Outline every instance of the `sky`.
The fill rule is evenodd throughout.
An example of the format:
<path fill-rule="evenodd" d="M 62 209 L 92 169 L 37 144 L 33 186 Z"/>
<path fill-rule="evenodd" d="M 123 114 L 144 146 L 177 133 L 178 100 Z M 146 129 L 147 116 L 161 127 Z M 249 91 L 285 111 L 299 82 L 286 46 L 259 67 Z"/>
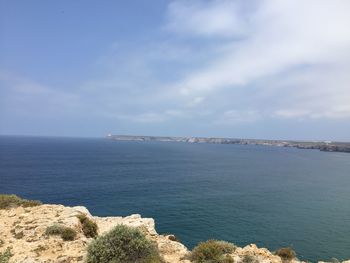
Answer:
<path fill-rule="evenodd" d="M 0 135 L 13 135 L 100 137 L 109 134 L 227 137 L 240 138 L 350 141 L 350 0 L 219 0 L 208 1 L 192 0 L 167 1 L 163 0 L 97 1 L 38 1 L 0 0 Z"/>

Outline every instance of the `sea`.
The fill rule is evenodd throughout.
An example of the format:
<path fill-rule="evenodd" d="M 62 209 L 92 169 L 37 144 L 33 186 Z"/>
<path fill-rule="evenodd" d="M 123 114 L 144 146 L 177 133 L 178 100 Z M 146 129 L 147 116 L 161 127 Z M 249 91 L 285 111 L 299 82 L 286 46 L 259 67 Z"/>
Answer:
<path fill-rule="evenodd" d="M 30 199 L 38 199 L 45 203 L 63 204 L 69 206 L 83 205 L 87 207 L 93 215 L 104 216 L 125 216 L 137 213 L 155 219 L 157 233 L 173 233 L 191 250 L 198 242 L 210 239 L 226 240 L 242 246 L 253 243 L 272 251 L 282 247 L 293 247 L 299 258 L 313 262 L 335 258 L 339 260 L 350 259 L 350 154 L 271 146 L 210 144 L 197 144 L 174 142 L 154 142 L 114 141 L 103 138 L 73 138 L 0 136 L 0 193 L 15 194 Z"/>

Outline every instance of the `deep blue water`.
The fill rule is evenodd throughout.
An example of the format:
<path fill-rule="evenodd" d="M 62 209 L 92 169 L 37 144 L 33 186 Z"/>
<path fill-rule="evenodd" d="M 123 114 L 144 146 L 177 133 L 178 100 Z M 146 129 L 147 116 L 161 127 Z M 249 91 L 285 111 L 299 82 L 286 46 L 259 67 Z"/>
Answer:
<path fill-rule="evenodd" d="M 92 139 L 8 137 L 2 136 L 0 140 L 0 193 L 14 193 L 27 198 L 41 200 L 46 203 L 58 203 L 68 205 L 85 205 L 94 215 L 128 215 L 139 212 L 143 217 L 155 217 L 158 233 L 174 233 L 190 248 L 199 241 L 213 238 L 231 241 L 241 246 L 254 243 L 272 250 L 282 246 L 293 246 L 299 257 L 313 261 L 335 257 L 339 259 L 350 258 L 350 154 L 321 152 L 316 150 L 304 150 L 265 146 L 198 144 L 155 142 L 118 142 L 105 139 Z"/>

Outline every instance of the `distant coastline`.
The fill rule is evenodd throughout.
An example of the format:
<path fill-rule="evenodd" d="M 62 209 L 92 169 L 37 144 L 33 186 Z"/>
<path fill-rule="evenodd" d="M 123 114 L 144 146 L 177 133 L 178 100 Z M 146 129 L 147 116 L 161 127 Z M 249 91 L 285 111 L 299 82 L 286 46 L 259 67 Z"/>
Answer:
<path fill-rule="evenodd" d="M 153 141 L 176 142 L 199 143 L 228 144 L 255 145 L 263 145 L 285 147 L 293 147 L 301 149 L 316 149 L 321 151 L 332 152 L 343 152 L 350 153 L 350 142 L 344 142 L 322 141 L 302 141 L 280 140 L 272 140 L 250 139 L 228 138 L 202 137 L 182 137 L 160 136 L 145 136 L 123 135 L 116 135 L 108 134 L 107 137 L 109 139 L 119 141 Z"/>

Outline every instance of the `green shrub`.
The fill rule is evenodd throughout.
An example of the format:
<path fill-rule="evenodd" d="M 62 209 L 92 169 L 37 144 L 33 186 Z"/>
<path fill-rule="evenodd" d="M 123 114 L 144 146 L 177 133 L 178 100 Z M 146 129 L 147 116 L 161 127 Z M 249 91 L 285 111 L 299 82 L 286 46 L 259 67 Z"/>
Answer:
<path fill-rule="evenodd" d="M 82 225 L 82 229 L 84 234 L 87 238 L 94 238 L 98 235 L 97 230 L 98 232 L 98 227 L 96 223 L 90 219 L 85 215 L 83 214 L 81 214 L 77 216 L 80 221 Z"/>
<path fill-rule="evenodd" d="M 31 207 L 40 205 L 43 204 L 39 201 L 33 200 L 29 200 L 23 199 L 15 195 L 11 195 L 1 194 L 0 197 L 0 209 L 6 209 L 15 208 L 19 206 L 27 207 Z"/>
<path fill-rule="evenodd" d="M 47 227 L 46 231 L 45 232 L 46 235 L 58 235 L 65 241 L 70 241 L 74 240 L 77 234 L 75 230 L 69 227 L 62 226 L 57 224 Z"/>
<path fill-rule="evenodd" d="M 275 250 L 275 254 L 279 256 L 282 260 L 291 260 L 295 258 L 296 257 L 296 253 L 295 252 L 292 248 L 288 247 L 284 248 L 281 248 L 276 251 Z"/>
<path fill-rule="evenodd" d="M 0 209 L 7 209 L 19 206 L 21 203 L 22 199 L 15 195 L 0 195 Z"/>
<path fill-rule="evenodd" d="M 60 225 L 56 224 L 52 225 L 46 228 L 45 234 L 48 235 L 59 235 L 61 234 L 64 227 Z"/>
<path fill-rule="evenodd" d="M 174 235 L 170 234 L 166 236 L 168 237 L 167 238 L 172 241 L 181 242 L 179 238 Z"/>
<path fill-rule="evenodd" d="M 224 254 L 229 254 L 235 251 L 236 247 L 234 244 L 228 242 L 215 240 L 207 240 L 209 241 L 199 243 L 192 251 L 190 255 L 190 260 L 197 263 L 228 263 L 233 262 L 233 259 L 229 256 Z"/>
<path fill-rule="evenodd" d="M 244 255 L 243 259 L 243 263 L 253 263 L 258 262 L 254 256 L 250 255 Z"/>
<path fill-rule="evenodd" d="M 0 263 L 8 263 L 11 257 L 13 256 L 11 252 L 11 248 L 7 248 L 2 254 L 0 251 Z"/>
<path fill-rule="evenodd" d="M 23 199 L 23 201 L 21 205 L 21 206 L 25 208 L 29 207 L 33 207 L 37 206 L 42 205 L 42 202 L 37 200 L 29 200 Z"/>
<path fill-rule="evenodd" d="M 157 247 L 152 241 L 148 240 L 144 234 L 139 229 L 125 226 L 126 225 L 118 225 L 105 235 L 99 237 L 91 242 L 88 248 L 87 263 L 113 262 L 114 263 L 158 263 L 162 262 Z"/>
<path fill-rule="evenodd" d="M 70 241 L 74 240 L 77 234 L 75 230 L 71 228 L 67 227 L 65 227 L 62 232 L 61 234 L 61 238 L 65 241 Z"/>

